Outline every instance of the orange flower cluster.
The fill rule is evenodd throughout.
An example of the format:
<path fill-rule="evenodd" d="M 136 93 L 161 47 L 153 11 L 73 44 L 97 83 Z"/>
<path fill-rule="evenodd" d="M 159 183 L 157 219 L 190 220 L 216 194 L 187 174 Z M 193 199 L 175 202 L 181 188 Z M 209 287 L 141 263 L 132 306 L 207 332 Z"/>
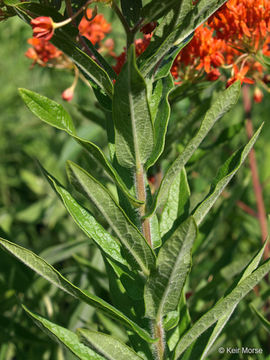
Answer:
<path fill-rule="evenodd" d="M 270 50 L 267 46 L 270 42 L 270 38 L 269 34 L 270 30 L 270 1 L 266 0 L 246 0 L 242 1 L 236 0 L 230 0 L 218 11 L 209 19 L 208 23 L 216 32 L 216 37 L 226 40 L 229 45 L 233 45 L 234 47 L 247 52 L 256 52 L 262 49 L 266 54 L 270 55 Z"/>
<path fill-rule="evenodd" d="M 174 61 L 171 71 L 174 78 L 184 80 L 190 79 L 194 80 L 200 77 L 205 72 L 206 72 L 208 80 L 217 80 L 221 74 L 218 68 L 225 64 L 224 53 L 226 49 L 226 44 L 224 40 L 214 38 L 214 30 L 201 24 L 196 30 L 194 36 L 190 42 L 179 54 Z"/>
<path fill-rule="evenodd" d="M 79 31 L 81 35 L 85 37 L 89 40 L 95 45 L 98 43 L 100 43 L 111 30 L 111 25 L 107 22 L 102 14 L 97 14 L 94 18 L 92 9 L 88 8 L 86 13 L 87 17 L 83 17 L 79 25 Z M 91 21 L 87 20 L 89 19 L 93 19 Z"/>
<path fill-rule="evenodd" d="M 63 53 L 52 44 L 48 41 L 44 39 L 33 38 L 29 38 L 31 39 L 28 39 L 28 43 L 33 46 L 26 51 L 25 56 L 26 56 L 34 61 L 33 64 L 37 63 L 42 66 L 46 66 L 49 62 L 56 61 L 56 58 L 58 62 L 61 57 L 62 57 Z"/>
<path fill-rule="evenodd" d="M 222 74 L 226 74 L 225 70 L 229 69 L 231 73 L 230 77 L 227 82 L 227 87 L 237 80 L 246 83 L 252 84 L 259 83 L 267 89 L 265 78 L 265 69 L 262 55 L 266 56 L 270 56 L 270 0 L 230 0 L 220 8 L 207 22 L 196 29 L 194 36 L 188 45 L 179 53 L 174 62 L 171 71 L 177 85 L 185 80 L 193 82 L 201 79 L 205 76 L 208 81 L 216 81 Z M 151 38 L 151 34 L 149 34 L 150 38 L 145 38 L 135 41 L 137 56 L 147 48 Z M 116 58 L 117 62 L 115 69 L 118 74 L 126 58 L 125 52 Z M 258 95 L 260 91 L 256 88 L 254 99 L 258 102 L 262 97 Z"/>

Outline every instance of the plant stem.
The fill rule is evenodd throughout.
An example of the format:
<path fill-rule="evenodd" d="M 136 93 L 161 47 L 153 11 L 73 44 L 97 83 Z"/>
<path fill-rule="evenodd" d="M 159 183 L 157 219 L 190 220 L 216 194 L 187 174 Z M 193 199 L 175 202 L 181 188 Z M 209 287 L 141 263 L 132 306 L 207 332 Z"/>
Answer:
<path fill-rule="evenodd" d="M 258 218 L 260 226 L 261 232 L 262 242 L 264 242 L 268 235 L 268 229 L 267 220 L 264 202 L 263 196 L 262 187 L 260 183 L 257 164 L 256 158 L 256 154 L 254 148 L 252 148 L 249 154 L 249 162 L 252 178 L 254 192 L 256 200 L 257 207 L 258 213 Z M 249 87 L 246 85 L 244 85 L 242 90 L 243 96 L 243 102 L 246 120 L 246 132 L 249 139 L 253 136 L 253 126 L 251 118 L 252 103 L 251 102 Z M 265 247 L 264 257 L 267 258 L 269 257 L 269 243 Z"/>
<path fill-rule="evenodd" d="M 158 360 L 163 360 L 164 356 L 165 348 L 163 338 L 164 329 L 163 331 L 162 321 L 160 319 L 155 325 L 154 333 L 155 337 L 159 339 L 155 344 L 157 357 Z"/>
<path fill-rule="evenodd" d="M 143 218 L 146 212 L 146 193 L 145 180 L 144 171 L 141 165 L 136 171 L 136 179 L 137 195 L 139 200 L 144 201 L 144 203 L 140 208 L 140 214 L 141 218 Z M 150 222 L 149 218 L 147 218 L 142 220 L 142 228 L 143 234 L 149 245 L 152 247 L 151 234 L 150 226 Z"/>
<path fill-rule="evenodd" d="M 112 7 L 117 15 L 125 30 L 127 39 L 127 51 L 132 43 L 133 43 L 134 39 L 134 33 L 130 28 L 128 23 L 123 15 L 116 2 L 113 0 L 112 3 Z"/>

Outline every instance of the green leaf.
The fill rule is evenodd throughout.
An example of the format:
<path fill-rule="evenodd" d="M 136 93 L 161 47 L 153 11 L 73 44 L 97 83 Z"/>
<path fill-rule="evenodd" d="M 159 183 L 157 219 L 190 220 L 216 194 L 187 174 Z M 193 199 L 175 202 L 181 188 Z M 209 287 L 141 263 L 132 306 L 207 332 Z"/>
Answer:
<path fill-rule="evenodd" d="M 138 70 L 136 63 L 136 59 L 134 46 L 132 45 L 129 51 L 127 63 L 124 66 L 115 84 L 115 90 L 113 100 L 113 118 L 115 129 L 115 144 L 116 156 L 120 165 L 129 168 L 139 168 L 144 165 L 151 155 L 154 145 L 154 133 L 150 110 L 147 98 L 147 90 L 145 82 Z"/>
<path fill-rule="evenodd" d="M 170 188 L 169 195 L 166 203 L 164 207 L 161 215 L 160 224 L 160 231 L 162 238 L 166 234 L 172 229 L 174 224 L 176 220 L 188 214 L 189 206 L 190 191 L 189 187 L 186 172 L 184 167 L 178 176 L 174 180 Z"/>
<path fill-rule="evenodd" d="M 197 234 L 197 230 L 196 225 L 192 217 L 183 223 L 165 243 L 161 248 L 158 255 L 156 264 L 157 268 L 151 272 L 150 276 L 146 284 L 144 293 L 146 309 L 146 316 L 150 318 L 155 318 L 159 320 L 168 313 L 177 309 L 184 284 L 191 267 L 191 252 L 192 246 Z"/>
<path fill-rule="evenodd" d="M 67 210 L 77 224 L 84 232 L 87 236 L 93 240 L 104 254 L 106 256 L 108 256 L 121 264 L 126 266 L 128 265 L 126 261 L 121 254 L 121 246 L 117 240 L 103 228 L 87 210 L 79 204 L 63 186 L 52 176 L 44 169 L 42 167 L 42 170 L 45 175 L 53 188 L 59 196 Z"/>
<path fill-rule="evenodd" d="M 214 305 L 214 307 L 201 317 L 181 339 L 178 343 L 176 347 L 173 359 L 175 360 L 179 358 L 182 353 L 202 334 L 209 328 L 217 321 L 229 312 L 232 308 L 236 307 L 241 300 L 250 292 L 270 270 L 270 259 L 258 268 L 233 288 L 228 294 Z"/>
<path fill-rule="evenodd" d="M 70 116 L 63 107 L 62 105 L 58 104 L 54 101 L 51 100 L 46 97 L 36 93 L 29 90 L 20 88 L 19 92 L 23 100 L 32 113 L 48 124 L 59 129 L 64 130 L 70 134 L 75 134 L 75 128 L 73 124 L 72 120 Z"/>
<path fill-rule="evenodd" d="M 142 14 L 145 19 L 145 22 L 150 22 L 156 20 L 165 15 L 176 5 L 179 4 L 179 0 L 153 0 L 149 2 L 143 7 Z M 190 0 L 187 1 L 190 3 Z"/>
<path fill-rule="evenodd" d="M 262 313 L 261 313 L 251 304 L 250 306 L 253 311 L 256 315 L 260 322 L 269 333 L 270 333 L 270 322 L 264 317 Z"/>
<path fill-rule="evenodd" d="M 92 350 L 81 342 L 76 334 L 69 330 L 63 327 L 51 322 L 48 320 L 32 312 L 23 305 L 22 306 L 26 312 L 38 326 L 54 340 L 62 344 L 81 360 L 105 360 L 105 358 Z"/>
<path fill-rule="evenodd" d="M 224 164 L 219 170 L 217 176 L 214 181 L 208 194 L 204 200 L 198 205 L 193 213 L 194 218 L 198 226 L 202 221 L 213 205 L 231 179 L 235 174 L 238 170 L 246 158 L 248 154 L 252 148 L 258 137 L 261 131 L 263 123 L 245 147 L 243 147 L 234 153 Z"/>
<path fill-rule="evenodd" d="M 180 172 L 211 129 L 218 120 L 227 112 L 228 112 L 237 101 L 239 96 L 240 90 L 240 82 L 236 82 L 222 93 L 218 97 L 214 103 L 211 107 L 207 112 L 196 135 L 191 139 L 183 151 L 176 159 L 169 168 L 166 173 L 161 183 L 159 190 L 154 199 L 153 203 L 147 217 L 154 213 L 159 205 L 167 198 L 169 190 L 175 178 Z"/>
<path fill-rule="evenodd" d="M 156 83 L 156 87 L 151 97 L 150 107 L 152 111 L 154 122 L 154 138 L 155 138 L 153 151 L 151 155 L 146 164 L 146 169 L 154 165 L 164 150 L 165 140 L 169 118 L 170 118 L 170 105 L 168 101 L 168 97 L 170 92 L 174 87 L 174 83 L 170 74 L 169 76 L 164 78 L 160 80 Z M 160 87 L 162 89 L 160 92 Z M 153 104 L 151 107 L 151 103 Z"/>
<path fill-rule="evenodd" d="M 65 131 L 71 136 L 100 164 L 110 177 L 114 180 L 116 184 L 132 202 L 134 204 L 139 204 L 143 202 L 136 199 L 129 191 L 125 184 L 112 165 L 107 159 L 100 148 L 92 142 L 83 139 L 76 135 L 76 131 L 71 118 L 62 105 L 60 105 L 46 97 L 26 89 L 19 89 L 20 94 L 25 103 L 32 112 L 44 122 L 58 129 Z"/>
<path fill-rule="evenodd" d="M 117 339 L 109 335 L 84 329 L 79 329 L 77 332 L 81 340 L 84 344 L 88 346 L 108 360 L 128 360 L 126 359 L 135 360 L 142 360 L 142 358 L 135 353 L 132 349 Z"/>
<path fill-rule="evenodd" d="M 170 351 L 174 351 L 173 350 L 181 337 L 191 326 L 191 320 L 188 308 L 186 302 L 186 295 L 184 290 L 183 289 L 181 296 L 178 312 L 179 312 L 179 317 L 180 321 L 177 327 L 170 332 L 167 336 L 168 340 L 167 341 Z"/>
<path fill-rule="evenodd" d="M 145 76 L 151 72 L 163 58 L 170 51 L 172 47 L 185 42 L 198 26 L 204 22 L 227 1 L 225 0 L 201 0 L 193 7 L 190 0 L 184 0 L 178 2 L 177 6 L 166 16 L 164 18 L 162 22 L 155 32 L 149 47 L 140 57 L 140 66 L 143 76 Z"/>
<path fill-rule="evenodd" d="M 107 189 L 103 186 L 93 177 L 88 173 L 77 165 L 69 161 L 67 168 L 70 180 L 77 190 L 86 195 L 94 204 L 96 206 L 107 221 L 118 237 L 120 241 L 135 262 L 134 265 L 136 265 L 146 274 L 148 274 L 150 269 L 154 266 L 155 256 L 151 248 L 140 232 L 132 222 L 129 219 L 125 213 L 115 201 Z"/>
<path fill-rule="evenodd" d="M 142 6 L 142 0 L 121 0 L 121 8 L 124 16 L 129 24 L 130 25 L 135 25 L 140 19 L 141 12 Z"/>
<path fill-rule="evenodd" d="M 64 52 L 66 55 L 70 57 L 72 61 L 76 64 L 86 78 L 90 81 L 91 85 L 97 88 L 101 89 L 104 94 L 108 95 L 109 98 L 112 98 L 113 90 L 113 86 L 109 76 L 93 59 L 84 52 L 73 42 L 66 37 L 65 34 L 61 34 L 59 33 L 54 36 L 51 41 L 54 45 Z"/>
<path fill-rule="evenodd" d="M 86 44 L 88 48 L 89 48 L 100 65 L 107 73 L 110 77 L 112 79 L 116 79 L 117 77 L 117 75 L 111 66 L 107 61 L 96 48 L 90 40 L 83 36 L 82 35 L 83 40 Z"/>
<path fill-rule="evenodd" d="M 150 342 L 154 341 L 148 333 L 114 307 L 105 301 L 87 291 L 82 290 L 70 282 L 54 268 L 44 260 L 32 252 L 18 245 L 1 238 L 0 239 L 0 246 L 9 253 L 14 256 L 41 276 L 50 282 L 70 295 L 85 302 L 90 305 L 100 309 L 112 318 L 116 319 L 133 330 L 146 341 Z"/>
<path fill-rule="evenodd" d="M 163 57 L 161 62 L 156 71 L 155 73 L 154 71 L 154 76 L 155 80 L 156 80 L 160 79 L 169 75 L 173 64 L 177 56 L 180 52 L 189 42 L 192 38 L 193 36 L 193 32 L 191 35 L 186 38 L 183 42 L 176 46 L 173 46 L 167 54 Z"/>
<path fill-rule="evenodd" d="M 200 360 L 201 360 L 205 359 L 207 355 L 213 344 L 226 324 L 229 320 L 237 305 L 233 305 L 221 318 L 220 317 L 212 332 L 203 351 L 200 355 Z M 266 243 L 265 244 L 262 248 L 253 258 L 246 267 L 242 273 L 238 281 L 237 282 L 238 285 L 257 268 L 262 257 L 265 249 Z"/>
<path fill-rule="evenodd" d="M 175 327 L 178 323 L 180 319 L 180 315 L 178 310 L 175 310 L 170 312 L 164 317 L 163 326 L 165 331 L 168 331 Z"/>
<path fill-rule="evenodd" d="M 16 6 L 21 3 L 20 2 L 19 0 L 18 0 L 5 0 L 3 1 L 5 5 L 10 6 Z"/>

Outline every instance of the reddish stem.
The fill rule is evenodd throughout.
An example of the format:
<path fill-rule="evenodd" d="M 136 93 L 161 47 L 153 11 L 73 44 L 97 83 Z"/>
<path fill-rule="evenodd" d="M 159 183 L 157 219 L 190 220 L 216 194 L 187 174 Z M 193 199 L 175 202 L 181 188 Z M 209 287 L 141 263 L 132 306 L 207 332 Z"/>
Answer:
<path fill-rule="evenodd" d="M 268 230 L 267 219 L 264 202 L 263 195 L 262 187 L 259 178 L 257 163 L 256 158 L 256 154 L 254 148 L 252 148 L 249 154 L 249 162 L 252 178 L 253 187 L 256 200 L 257 207 L 258 213 L 258 218 L 260 226 L 262 242 L 266 240 L 268 236 Z M 243 97 L 243 102 L 246 120 L 246 132 L 249 139 L 251 139 L 254 133 L 253 128 L 251 117 L 252 104 L 250 96 L 249 87 L 245 84 L 242 89 Z M 269 256 L 269 243 L 267 243 L 264 254 L 264 258 L 267 259 Z"/>

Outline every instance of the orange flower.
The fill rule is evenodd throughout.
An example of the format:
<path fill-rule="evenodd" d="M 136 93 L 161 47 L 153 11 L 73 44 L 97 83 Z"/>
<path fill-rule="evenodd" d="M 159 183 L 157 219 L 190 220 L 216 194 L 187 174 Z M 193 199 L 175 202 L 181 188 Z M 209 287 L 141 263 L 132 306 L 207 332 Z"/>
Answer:
<path fill-rule="evenodd" d="M 54 24 L 53 20 L 49 17 L 46 17 L 42 16 L 31 20 L 31 24 L 33 31 L 33 36 L 36 38 L 47 40 L 47 41 L 51 39 L 54 33 Z"/>
<path fill-rule="evenodd" d="M 234 76 L 231 77 L 227 82 L 226 88 L 227 87 L 228 87 L 234 83 L 235 81 L 240 80 L 241 84 L 244 83 L 250 84 L 254 84 L 255 82 L 255 81 L 251 79 L 246 77 L 246 75 L 249 70 L 249 66 L 247 65 L 242 68 L 239 70 L 236 64 L 233 66 L 234 72 Z"/>
<path fill-rule="evenodd" d="M 42 66 L 45 66 L 50 60 L 58 58 L 62 56 L 62 52 L 49 42 L 43 39 L 35 38 L 29 38 L 28 43 L 33 46 L 32 47 L 28 49 L 25 55 L 29 58 L 34 60 L 34 63 L 38 63 Z"/>
<path fill-rule="evenodd" d="M 176 80 L 179 76 L 185 77 L 188 72 L 188 76 L 192 81 L 192 78 L 198 76 L 198 70 L 204 70 L 208 74 L 212 74 L 208 77 L 216 80 L 218 73 L 220 76 L 220 72 L 214 70 L 218 67 L 222 66 L 225 61 L 223 53 L 226 46 L 225 42 L 220 39 L 216 39 L 213 35 L 214 30 L 204 25 L 200 25 L 196 30 L 194 36 L 188 45 L 180 52 L 175 61 L 172 68 L 172 74 Z"/>
<path fill-rule="evenodd" d="M 98 43 L 105 38 L 105 35 L 111 31 L 111 25 L 107 22 L 102 14 L 98 14 L 90 21 L 88 21 L 84 16 L 82 19 L 79 25 L 79 31 L 82 36 L 84 36 L 93 43 L 93 45 L 97 44 Z M 87 9 L 87 16 L 90 20 L 91 19 L 93 15 L 92 9 Z"/>
<path fill-rule="evenodd" d="M 208 24 L 216 31 L 216 37 L 227 40 L 229 44 L 232 44 L 239 49 L 243 49 L 248 52 L 254 52 L 261 48 L 267 34 L 270 30 L 270 1 L 266 0 L 230 0 L 224 5 L 208 20 Z"/>

